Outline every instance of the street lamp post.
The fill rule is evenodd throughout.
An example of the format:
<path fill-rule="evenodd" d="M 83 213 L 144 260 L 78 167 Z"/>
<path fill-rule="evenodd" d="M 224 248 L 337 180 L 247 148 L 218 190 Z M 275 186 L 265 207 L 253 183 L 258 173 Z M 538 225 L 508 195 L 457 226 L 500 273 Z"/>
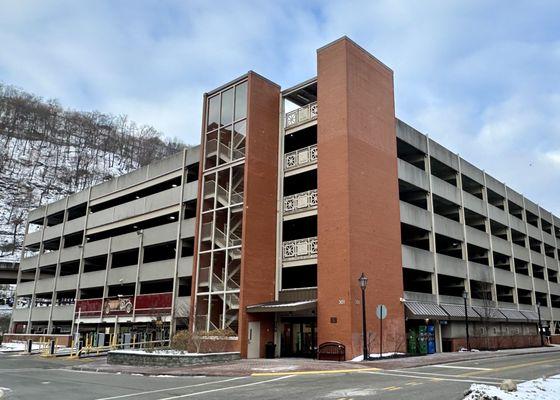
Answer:
<path fill-rule="evenodd" d="M 540 302 L 537 302 L 538 321 L 538 326 L 540 339 L 541 343 L 541 347 L 544 347 L 543 331 L 542 326 L 541 316 L 540 309 Z"/>
<path fill-rule="evenodd" d="M 364 361 L 368 359 L 369 355 L 367 343 L 366 317 L 365 294 L 365 290 L 367 286 L 368 278 L 362 273 L 358 280 L 362 293 L 362 307 L 363 329 L 363 345 Z"/>
<path fill-rule="evenodd" d="M 464 307 L 465 313 L 465 317 L 466 337 L 466 341 L 467 351 L 470 351 L 469 330 L 468 318 L 467 305 L 467 301 L 468 293 L 467 291 L 463 291 Z"/>

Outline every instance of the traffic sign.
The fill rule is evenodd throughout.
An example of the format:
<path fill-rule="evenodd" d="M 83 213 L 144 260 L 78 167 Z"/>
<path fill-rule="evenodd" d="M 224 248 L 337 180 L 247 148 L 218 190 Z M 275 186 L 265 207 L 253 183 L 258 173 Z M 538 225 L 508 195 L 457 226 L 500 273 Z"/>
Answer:
<path fill-rule="evenodd" d="M 376 314 L 377 318 L 381 320 L 386 318 L 387 314 L 387 308 L 385 305 L 381 304 L 376 306 Z"/>

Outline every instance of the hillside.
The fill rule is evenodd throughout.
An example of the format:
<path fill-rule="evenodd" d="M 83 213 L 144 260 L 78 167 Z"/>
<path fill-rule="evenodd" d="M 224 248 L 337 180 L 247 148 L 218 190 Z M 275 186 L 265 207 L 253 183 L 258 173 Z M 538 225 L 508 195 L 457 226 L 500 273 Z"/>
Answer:
<path fill-rule="evenodd" d="M 56 200 L 64 196 L 130 171 L 155 160 L 172 154 L 185 146 L 176 140 L 165 139 L 154 127 L 140 126 L 124 117 L 96 112 L 83 112 L 64 109 L 57 101 L 43 99 L 10 86 L 0 84 L 0 260 L 18 260 L 20 253 L 28 210 Z"/>

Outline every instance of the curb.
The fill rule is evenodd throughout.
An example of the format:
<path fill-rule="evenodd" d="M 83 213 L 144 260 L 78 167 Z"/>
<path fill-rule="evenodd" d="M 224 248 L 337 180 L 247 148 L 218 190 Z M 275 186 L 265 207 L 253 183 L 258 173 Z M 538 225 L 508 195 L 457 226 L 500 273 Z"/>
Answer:
<path fill-rule="evenodd" d="M 145 376 L 157 377 L 159 375 L 165 375 L 175 377 L 238 377 L 251 376 L 251 373 L 241 374 L 236 374 L 232 373 L 228 374 L 222 373 L 217 374 L 197 372 L 190 372 L 180 373 L 165 371 L 160 372 L 154 371 L 149 373 L 147 372 L 136 371 L 120 370 L 109 370 L 102 368 L 90 368 L 78 366 L 74 366 L 69 368 L 71 370 L 86 372 L 95 372 L 100 373 L 115 374 Z"/>
<path fill-rule="evenodd" d="M 112 374 L 121 374 L 130 375 L 149 376 L 166 375 L 176 377 L 233 377 L 251 376 L 255 373 L 249 371 L 242 373 L 234 373 L 236 372 L 227 373 L 216 371 L 216 373 L 186 371 L 182 372 L 168 371 L 153 371 L 149 372 L 124 370 L 118 369 L 108 369 L 101 367 L 96 367 L 80 366 L 76 365 L 69 368 L 71 370 L 86 372 L 92 372 Z M 538 351 L 525 351 L 513 353 L 500 353 L 494 352 L 482 355 L 478 357 L 472 358 L 465 357 L 464 359 L 450 361 L 440 360 L 433 360 L 417 365 L 398 367 L 394 369 L 406 369 L 441 364 L 451 364 L 474 360 L 481 360 L 502 357 L 507 357 L 532 354 L 540 354 L 560 352 L 560 346 L 556 348 L 547 348 L 550 350 Z M 383 369 L 383 365 L 378 365 L 378 361 L 362 363 L 363 368 L 352 368 L 357 371 L 373 367 Z M 306 370 L 298 372 L 305 372 L 310 374 L 320 372 L 319 370 Z M 343 368 L 345 363 L 341 363 Z"/>
<path fill-rule="evenodd" d="M 499 352 L 484 353 L 483 352 L 481 356 L 470 358 L 467 357 L 463 359 L 453 360 L 448 361 L 442 360 L 432 360 L 421 364 L 401 367 L 404 369 L 441 364 L 451 364 L 463 362 L 473 360 L 481 360 L 502 357 L 507 357 L 523 355 L 534 354 L 542 354 L 560 352 L 560 347 L 554 348 L 549 347 L 550 350 L 538 351 L 524 351 L 512 353 L 497 353 Z M 373 365 L 378 363 L 380 361 L 366 362 L 365 365 Z M 473 355 L 472 351 L 470 354 Z M 468 354 L 467 352 L 464 353 Z"/>

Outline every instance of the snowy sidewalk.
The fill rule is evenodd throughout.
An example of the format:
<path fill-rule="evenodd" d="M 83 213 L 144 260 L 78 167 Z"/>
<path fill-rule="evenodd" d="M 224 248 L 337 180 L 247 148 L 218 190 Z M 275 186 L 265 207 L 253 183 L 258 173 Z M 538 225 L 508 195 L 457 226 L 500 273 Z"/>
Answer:
<path fill-rule="evenodd" d="M 150 375 L 197 376 L 248 376 L 257 373 L 281 373 L 288 372 L 346 370 L 368 368 L 363 363 L 349 362 L 321 361 L 311 359 L 297 358 L 255 359 L 244 359 L 231 362 L 215 364 L 197 365 L 181 368 L 168 368 L 162 367 L 115 365 L 107 364 L 106 358 L 97 360 L 72 367 L 72 369 L 86 371 Z"/>
<path fill-rule="evenodd" d="M 371 367 L 375 367 L 385 369 L 393 369 L 408 368 L 446 363 L 458 362 L 471 360 L 484 359 L 508 356 L 554 352 L 560 352 L 560 346 L 551 346 L 549 347 L 539 347 L 515 349 L 509 349 L 494 351 L 461 352 L 445 353 L 437 353 L 429 355 L 386 359 L 363 362 L 359 364 Z"/>

